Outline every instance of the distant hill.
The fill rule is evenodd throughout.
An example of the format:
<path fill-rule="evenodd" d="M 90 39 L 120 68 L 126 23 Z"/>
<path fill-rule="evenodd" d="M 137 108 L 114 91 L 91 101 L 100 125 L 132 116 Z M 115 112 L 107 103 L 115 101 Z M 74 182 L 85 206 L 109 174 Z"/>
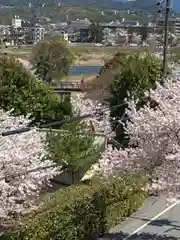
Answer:
<path fill-rule="evenodd" d="M 101 8 L 108 9 L 122 10 L 125 9 L 140 9 L 147 11 L 151 11 L 155 9 L 157 1 L 155 0 L 144 0 L 126 1 L 108 0 L 100 0 L 102 1 L 94 0 L 85 0 L 87 1 L 81 0 L 64 0 L 64 3 L 69 4 L 78 4 L 89 7 Z"/>
<path fill-rule="evenodd" d="M 156 4 L 158 0 L 0 0 L 0 5 L 5 5 L 18 7 L 21 6 L 26 6 L 30 3 L 32 3 L 32 6 L 37 7 L 35 6 L 40 6 L 45 3 L 46 5 L 50 7 L 55 6 L 60 2 L 61 2 L 66 5 L 73 5 L 91 8 L 107 9 L 120 10 L 124 10 L 128 9 L 133 10 L 141 10 L 149 12 L 156 12 L 158 7 L 157 8 Z M 178 12 L 180 12 L 180 0 L 172 0 L 173 2 L 174 10 Z"/>
<path fill-rule="evenodd" d="M 76 5 L 80 5 L 84 7 L 97 8 L 106 9 L 110 9 L 121 10 L 130 9 L 134 10 L 136 9 L 148 11 L 152 11 L 157 8 L 156 5 L 157 1 L 155 0 L 137 0 L 133 1 L 115 0 L 67 0 L 62 0 L 61 2 L 65 4 Z M 55 0 L 28 0 L 30 1 L 24 0 L 0 0 L 0 4 L 5 5 L 21 6 L 30 2 L 35 6 L 42 5 L 40 4 L 46 3 L 49 7 L 51 4 L 51 6 L 56 4 L 60 2 L 61 1 Z"/>

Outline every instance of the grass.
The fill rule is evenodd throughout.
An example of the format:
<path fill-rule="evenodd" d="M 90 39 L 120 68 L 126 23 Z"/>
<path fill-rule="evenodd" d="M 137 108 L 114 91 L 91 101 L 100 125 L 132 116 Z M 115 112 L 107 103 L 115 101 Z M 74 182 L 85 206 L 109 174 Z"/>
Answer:
<path fill-rule="evenodd" d="M 29 45 L 29 46 L 27 45 L 23 45 L 25 46 L 21 46 L 18 48 L 12 47 L 4 48 L 6 47 L 1 47 L 0 51 L 0 55 L 9 54 L 7 55 L 13 56 L 18 58 L 27 59 L 28 59 L 32 50 L 33 46 Z"/>
<path fill-rule="evenodd" d="M 126 47 L 112 46 L 114 47 L 97 47 L 87 46 L 83 46 L 83 43 L 82 46 L 70 46 L 70 47 L 77 56 L 81 55 L 82 54 L 102 53 L 109 53 L 113 55 L 115 53 L 119 51 L 120 52 L 129 52 L 134 51 L 134 48 Z M 20 45 L 19 48 L 11 47 L 5 48 L 1 48 L 0 52 L 4 52 L 18 54 L 30 54 L 34 46 L 32 45 Z M 141 50 L 145 49 L 142 47 L 137 48 L 140 50 L 143 49 Z"/>
<path fill-rule="evenodd" d="M 90 47 L 84 46 L 78 47 L 80 46 L 76 47 L 69 47 L 72 49 L 76 56 L 77 57 L 76 60 L 75 64 L 80 65 L 78 64 L 83 65 L 83 63 L 86 65 L 93 65 L 93 58 L 94 60 L 95 65 L 102 65 L 103 61 L 110 58 L 118 51 L 127 51 L 127 49 L 116 47 Z M 4 55 L 5 53 L 9 55 L 15 56 L 15 57 L 24 59 L 28 59 L 33 48 L 33 45 L 23 45 L 18 48 L 11 47 L 5 48 L 1 48 L 0 51 L 0 55 Z"/>
<path fill-rule="evenodd" d="M 85 46 L 81 45 L 83 46 L 71 47 L 70 47 L 75 54 L 76 55 L 76 59 L 74 63 L 74 65 L 84 65 L 88 66 L 99 65 L 104 65 L 104 62 L 110 59 L 114 56 L 114 54 L 118 52 L 125 53 L 131 52 L 135 50 L 134 48 L 124 47 L 112 46 L 114 47 L 99 47 Z M 3 48 L 0 49 L 0 56 L 6 54 L 10 55 L 27 60 L 29 59 L 32 50 L 34 46 L 32 45 L 22 45 L 17 48 L 13 47 Z M 140 47 L 137 49 L 136 47 L 136 50 L 140 51 L 144 51 L 144 47 Z"/>
<path fill-rule="evenodd" d="M 71 47 L 75 53 L 76 54 L 78 55 L 83 54 L 100 53 L 108 53 L 112 55 L 113 55 L 117 52 L 119 51 L 120 52 L 129 52 L 134 51 L 134 48 L 126 47 L 121 47 L 117 46 L 111 47 L 90 47 L 86 46 L 82 47 L 77 46 L 79 47 Z M 142 47 L 137 48 L 140 50 L 143 49 L 141 50 L 145 49 Z"/>

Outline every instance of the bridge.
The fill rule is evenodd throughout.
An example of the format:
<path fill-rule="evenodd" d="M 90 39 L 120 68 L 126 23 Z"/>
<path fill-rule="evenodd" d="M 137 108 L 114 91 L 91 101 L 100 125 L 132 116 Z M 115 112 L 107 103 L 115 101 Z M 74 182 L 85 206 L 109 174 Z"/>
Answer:
<path fill-rule="evenodd" d="M 61 99 L 67 98 L 71 98 L 70 97 L 73 92 L 81 92 L 81 93 L 85 91 L 86 89 L 85 85 L 83 80 L 79 81 L 81 82 L 70 81 L 72 82 L 68 81 L 61 81 L 59 85 L 57 87 L 53 87 L 53 92 L 59 95 L 60 95 Z"/>
<path fill-rule="evenodd" d="M 83 92 L 84 90 L 84 83 L 82 82 L 76 82 L 62 81 L 64 82 L 60 82 L 59 86 L 53 88 L 53 91 L 61 94 L 65 93 L 78 92 Z"/>

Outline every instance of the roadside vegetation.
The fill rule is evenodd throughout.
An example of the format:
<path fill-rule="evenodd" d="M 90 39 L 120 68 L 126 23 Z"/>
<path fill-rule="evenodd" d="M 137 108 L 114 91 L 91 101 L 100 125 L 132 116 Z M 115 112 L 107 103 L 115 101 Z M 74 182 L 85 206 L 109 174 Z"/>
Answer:
<path fill-rule="evenodd" d="M 109 98 L 101 103 L 93 99 L 85 98 L 83 94 L 62 99 L 51 92 L 51 82 L 58 75 L 67 74 L 72 59 L 67 57 L 68 62 L 64 64 L 64 55 L 57 51 L 60 56 L 59 59 L 55 53 L 59 45 L 69 57 L 69 49 L 61 43 L 53 42 L 38 45 L 36 51 L 32 53 L 36 60 L 34 65 L 35 76 L 22 66 L 18 60 L 11 56 L 5 55 L 0 58 L 1 93 L 0 110 L 1 131 L 4 132 L 22 127 L 32 126 L 31 131 L 10 136 L 0 136 L 0 141 L 4 144 L 0 145 L 0 156 L 4 160 L 0 162 L 1 174 L 0 183 L 4 192 L 0 198 L 0 209 L 3 214 L 0 218 L 1 240 L 50 240 L 79 240 L 90 239 L 103 236 L 110 228 L 126 218 L 139 208 L 143 203 L 148 194 L 148 190 L 167 190 L 169 194 L 178 197 L 179 193 L 173 186 L 179 186 L 180 178 L 178 165 L 179 147 L 179 120 L 177 116 L 180 98 L 178 81 L 174 78 L 161 84 L 161 62 L 149 52 L 116 53 L 112 60 L 106 62 L 100 73 L 100 77 L 111 71 L 111 78 L 109 83 L 105 82 L 94 89 L 102 88 L 109 93 Z M 87 119 L 75 121 L 71 123 L 46 129 L 39 128 L 42 123 L 49 123 L 59 120 L 82 116 L 88 114 L 92 114 Z M 72 183 L 62 187 L 58 185 L 52 190 L 53 181 L 65 173 L 72 178 Z M 116 139 L 116 146 L 109 144 L 110 139 Z M 92 176 L 87 174 L 94 168 Z M 58 63 L 58 68 L 53 68 Z"/>
<path fill-rule="evenodd" d="M 90 239 L 102 236 L 113 226 L 131 214 L 135 210 L 140 207 L 145 198 L 145 194 L 140 188 L 141 185 L 138 179 L 138 176 L 129 177 L 125 177 L 120 180 L 113 179 L 106 181 L 97 180 L 94 182 L 90 182 L 87 184 L 76 185 L 66 189 L 58 190 L 55 194 L 45 197 L 43 206 L 39 209 L 39 213 L 35 212 L 26 223 L 21 232 L 11 234 L 5 239 L 9 240 L 12 235 L 17 240 L 21 239 L 42 240 L 46 239 L 71 240 L 79 240 Z"/>

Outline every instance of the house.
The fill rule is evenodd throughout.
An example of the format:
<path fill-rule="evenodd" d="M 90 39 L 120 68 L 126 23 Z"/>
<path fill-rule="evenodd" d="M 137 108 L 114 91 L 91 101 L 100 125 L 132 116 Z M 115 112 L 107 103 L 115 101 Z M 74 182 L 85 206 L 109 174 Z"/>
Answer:
<path fill-rule="evenodd" d="M 35 26 L 30 26 L 26 28 L 25 33 L 25 40 L 27 44 L 36 44 L 44 40 L 45 28 L 40 25 L 36 24 Z"/>
<path fill-rule="evenodd" d="M 21 28 L 22 26 L 22 19 L 18 18 L 20 17 L 18 16 L 14 15 L 16 16 L 12 19 L 12 27 L 15 28 Z"/>
<path fill-rule="evenodd" d="M 180 36 L 180 18 L 169 18 L 168 20 L 169 26 L 173 27 L 174 29 L 174 31 L 175 35 Z M 164 19 L 158 19 L 158 25 L 163 26 L 164 24 Z"/>
<path fill-rule="evenodd" d="M 82 42 L 88 42 L 89 36 L 89 28 L 91 24 L 91 22 L 86 18 L 82 20 L 77 19 L 76 21 L 72 21 L 68 27 L 75 32 L 79 32 L 79 41 Z"/>
<path fill-rule="evenodd" d="M 124 19 L 123 18 L 121 24 L 125 27 L 139 27 L 140 25 L 139 21 L 127 21 Z"/>
<path fill-rule="evenodd" d="M 89 27 L 91 24 L 91 22 L 86 18 L 81 20 L 78 19 L 74 21 L 71 22 L 69 26 L 71 28 L 75 30 L 85 29 L 89 28 Z"/>
<path fill-rule="evenodd" d="M 126 45 L 128 40 L 128 35 L 126 30 L 119 28 L 112 29 L 110 28 L 104 28 L 103 33 L 104 37 L 103 41 L 105 44 L 112 43 L 110 44 Z"/>

